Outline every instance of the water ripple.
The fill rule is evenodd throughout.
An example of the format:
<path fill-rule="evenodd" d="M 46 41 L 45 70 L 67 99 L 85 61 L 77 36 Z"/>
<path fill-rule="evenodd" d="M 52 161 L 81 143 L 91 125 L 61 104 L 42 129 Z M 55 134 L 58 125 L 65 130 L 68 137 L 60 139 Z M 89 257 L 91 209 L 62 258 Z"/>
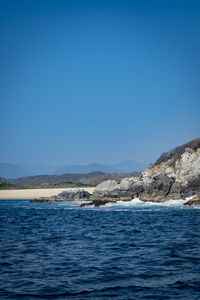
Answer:
<path fill-rule="evenodd" d="M 94 208 L 78 209 L 78 203 L 31 203 L 27 200 L 15 201 L 0 201 L 0 299 L 119 299 L 199 299 L 200 287 L 200 236 L 199 232 L 200 216 L 200 210 L 193 208 L 184 208 L 183 202 L 169 203 L 162 205 L 142 204 L 137 199 L 128 204 L 119 203 L 100 208 Z"/>

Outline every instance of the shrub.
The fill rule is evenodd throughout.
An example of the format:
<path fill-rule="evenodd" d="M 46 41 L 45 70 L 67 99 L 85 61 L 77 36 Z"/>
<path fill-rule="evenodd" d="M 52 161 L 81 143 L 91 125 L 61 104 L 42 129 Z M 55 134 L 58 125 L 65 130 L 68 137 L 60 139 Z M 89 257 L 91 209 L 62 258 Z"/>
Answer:
<path fill-rule="evenodd" d="M 200 138 L 193 140 L 181 146 L 177 147 L 172 150 L 169 151 L 162 154 L 161 155 L 157 160 L 154 165 L 157 165 L 163 162 L 165 162 L 170 159 L 172 159 L 172 163 L 170 164 L 174 165 L 176 161 L 176 160 L 180 159 L 181 155 L 184 153 L 186 148 L 191 148 L 193 150 L 197 150 L 195 149 L 200 148 Z"/>

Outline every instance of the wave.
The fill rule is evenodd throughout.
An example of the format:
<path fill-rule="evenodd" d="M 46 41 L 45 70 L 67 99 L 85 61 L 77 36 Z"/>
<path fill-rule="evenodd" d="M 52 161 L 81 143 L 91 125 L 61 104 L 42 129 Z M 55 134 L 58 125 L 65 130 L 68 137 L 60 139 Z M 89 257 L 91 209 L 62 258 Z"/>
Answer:
<path fill-rule="evenodd" d="M 136 198 L 132 200 L 127 202 L 122 201 L 118 201 L 114 203 L 108 203 L 103 207 L 112 208 L 185 208 L 184 203 L 188 201 L 188 199 L 184 200 L 180 199 L 174 200 L 168 200 L 164 202 L 159 203 L 153 202 L 144 202 L 139 199 L 140 198 Z"/>

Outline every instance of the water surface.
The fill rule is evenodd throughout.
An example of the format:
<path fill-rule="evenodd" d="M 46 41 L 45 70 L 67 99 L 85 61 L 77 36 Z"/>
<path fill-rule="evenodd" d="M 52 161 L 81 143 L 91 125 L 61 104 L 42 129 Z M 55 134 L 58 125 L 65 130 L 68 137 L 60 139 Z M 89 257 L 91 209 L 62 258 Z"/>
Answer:
<path fill-rule="evenodd" d="M 60 203 L 31 203 L 27 200 L 0 200 L 0 299 L 7 299 L 145 299 L 200 299 L 200 208 L 183 206 L 183 201 L 169 201 L 163 204 L 150 204 L 135 200 L 125 203 L 108 204 L 104 207 L 78 209 L 78 202 Z"/>

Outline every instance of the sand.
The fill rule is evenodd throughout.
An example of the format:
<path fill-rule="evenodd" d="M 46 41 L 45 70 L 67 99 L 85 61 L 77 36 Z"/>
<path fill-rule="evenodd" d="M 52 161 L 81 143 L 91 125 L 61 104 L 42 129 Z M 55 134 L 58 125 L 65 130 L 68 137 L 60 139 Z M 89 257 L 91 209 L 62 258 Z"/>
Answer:
<path fill-rule="evenodd" d="M 53 189 L 30 189 L 12 190 L 0 190 L 0 199 L 30 199 L 38 197 L 47 197 L 51 196 L 56 195 L 65 190 L 77 190 L 77 188 L 55 188 Z M 84 188 L 84 190 L 89 191 L 87 192 L 93 193 L 94 187 L 87 187 L 89 188 Z"/>

